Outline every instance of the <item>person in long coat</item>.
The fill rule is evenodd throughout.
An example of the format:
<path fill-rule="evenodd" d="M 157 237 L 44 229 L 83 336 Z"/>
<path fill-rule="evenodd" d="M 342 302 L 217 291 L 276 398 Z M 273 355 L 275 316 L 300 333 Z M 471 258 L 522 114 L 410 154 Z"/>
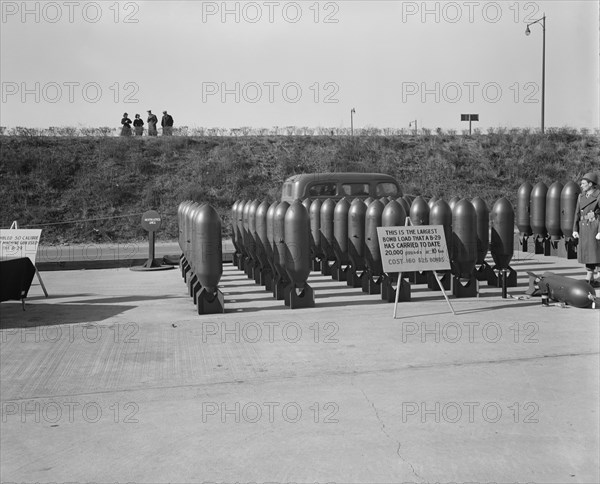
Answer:
<path fill-rule="evenodd" d="M 147 110 L 148 116 L 147 120 L 148 126 L 148 136 L 157 136 L 157 126 L 158 120 L 157 116 L 152 113 L 151 110 Z"/>
<path fill-rule="evenodd" d="M 128 113 L 124 113 L 121 121 L 122 127 L 121 132 L 121 136 L 131 136 L 131 127 L 132 121 L 128 117 Z"/>
<path fill-rule="evenodd" d="M 575 218 L 573 230 L 573 237 L 579 239 L 578 248 L 578 262 L 585 264 L 586 270 L 586 280 L 594 287 L 600 287 L 600 281 L 595 280 L 600 266 L 600 180 L 598 174 L 591 172 L 585 174 L 580 182 L 581 191 L 576 206 Z"/>

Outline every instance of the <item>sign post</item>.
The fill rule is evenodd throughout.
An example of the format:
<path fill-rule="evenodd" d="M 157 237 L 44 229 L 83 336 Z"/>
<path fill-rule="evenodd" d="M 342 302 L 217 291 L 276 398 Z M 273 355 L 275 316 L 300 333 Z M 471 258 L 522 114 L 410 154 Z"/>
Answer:
<path fill-rule="evenodd" d="M 159 230 L 161 225 L 162 220 L 158 212 L 151 210 L 142 214 L 141 226 L 149 233 L 149 255 L 147 261 L 141 266 L 130 267 L 130 269 L 134 271 L 165 270 L 174 268 L 169 265 L 164 265 L 159 261 L 155 259 L 155 232 Z"/>
<path fill-rule="evenodd" d="M 472 133 L 471 125 L 472 121 L 479 121 L 479 115 L 477 114 L 461 114 L 461 121 L 469 121 L 469 135 L 473 134 Z"/>
<path fill-rule="evenodd" d="M 453 314 L 455 312 L 435 271 L 450 269 L 450 259 L 445 238 L 443 225 L 421 225 L 415 226 L 377 227 L 383 270 L 388 273 L 399 273 L 399 282 L 397 287 L 394 308 L 394 320 L 396 316 L 401 276 L 403 272 L 432 270 L 441 291 Z"/>

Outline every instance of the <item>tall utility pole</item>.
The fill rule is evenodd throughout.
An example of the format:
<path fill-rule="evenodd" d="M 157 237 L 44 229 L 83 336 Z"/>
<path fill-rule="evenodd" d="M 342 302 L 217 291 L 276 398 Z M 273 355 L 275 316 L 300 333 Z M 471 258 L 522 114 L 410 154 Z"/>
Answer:
<path fill-rule="evenodd" d="M 546 35 L 545 37 L 546 29 L 546 24 L 545 26 L 546 17 L 544 13 L 543 17 L 532 22 L 527 24 L 525 34 L 529 36 L 531 32 L 529 26 L 539 22 L 543 31 L 542 54 L 542 87 L 541 116 L 541 131 L 543 135 L 545 131 L 545 55 Z"/>

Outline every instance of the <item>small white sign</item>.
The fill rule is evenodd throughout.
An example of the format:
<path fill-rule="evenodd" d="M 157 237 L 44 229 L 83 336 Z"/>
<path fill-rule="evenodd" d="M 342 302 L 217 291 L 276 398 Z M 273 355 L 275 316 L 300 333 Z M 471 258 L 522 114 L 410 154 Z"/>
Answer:
<path fill-rule="evenodd" d="M 450 256 L 448 252 L 443 225 L 423 225 L 414 226 L 377 227 L 378 236 L 383 269 L 387 273 L 393 273 L 432 270 L 450 270 Z"/>
<path fill-rule="evenodd" d="M 35 266 L 36 257 L 42 229 L 0 229 L 0 261 L 28 257 Z"/>

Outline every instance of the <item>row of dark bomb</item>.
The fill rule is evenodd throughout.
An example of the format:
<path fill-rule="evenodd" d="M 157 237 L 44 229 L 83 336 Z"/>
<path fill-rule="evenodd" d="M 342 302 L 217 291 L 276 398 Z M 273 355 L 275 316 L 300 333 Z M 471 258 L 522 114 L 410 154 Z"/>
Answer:
<path fill-rule="evenodd" d="M 182 275 L 188 287 L 189 294 L 193 299 L 199 314 L 208 314 L 224 312 L 224 297 L 218 286 L 223 272 L 222 263 L 223 257 L 221 231 L 221 219 L 213 207 L 205 203 L 201 204 L 191 201 L 183 201 L 178 208 L 178 220 L 179 236 L 178 240 L 182 253 L 180 264 Z"/>
<path fill-rule="evenodd" d="M 481 198 L 446 201 L 434 198 L 428 201 L 422 196 L 414 197 L 406 196 L 396 199 L 384 198 L 377 200 L 370 199 L 310 200 L 286 202 L 237 201 L 232 208 L 232 238 L 235 249 L 234 263 L 250 277 L 291 308 L 314 306 L 314 292 L 307 282 L 311 270 L 317 271 L 371 294 L 380 294 L 383 300 L 394 301 L 398 274 L 386 274 L 383 270 L 377 227 L 404 226 L 408 217 L 412 225 L 439 225 L 443 226 L 451 261 L 451 270 L 436 274 L 446 290 L 450 288 L 456 297 L 471 297 L 478 293 L 478 281 L 487 280 L 488 284 L 498 287 L 504 282 L 503 287 L 516 285 L 516 273 L 509 265 L 513 255 L 515 214 L 512 206 L 506 198 L 498 199 L 490 211 Z M 410 283 L 427 283 L 431 289 L 439 289 L 434 273 L 429 272 L 404 273 L 400 281 L 400 301 L 410 300 Z M 492 267 L 485 261 L 489 249 L 495 265 Z"/>
<path fill-rule="evenodd" d="M 547 187 L 542 181 L 533 186 L 527 181 L 518 189 L 516 220 L 512 205 L 504 198 L 497 200 L 490 213 L 483 199 L 476 197 L 470 201 L 454 197 L 447 203 L 443 199 L 405 196 L 398 198 L 325 200 L 282 202 L 237 201 L 232 208 L 232 239 L 235 249 L 234 264 L 290 308 L 314 306 L 314 292 L 306 282 L 312 269 L 371 294 L 381 294 L 382 300 L 393 301 L 398 276 L 383 272 L 377 227 L 403 226 L 408 218 L 412 225 L 443 225 L 451 261 L 451 270 L 436 274 L 445 289 L 451 289 L 456 297 L 472 296 L 477 293 L 477 281 L 487 280 L 488 284 L 504 288 L 516 285 L 516 273 L 509 265 L 513 255 L 513 235 L 515 220 L 523 250 L 527 250 L 527 239 L 533 235 L 536 253 L 575 257 L 577 240 L 571 237 L 579 188 L 573 181 L 564 184 L 556 182 Z M 221 222 L 217 212 L 210 205 L 187 201 L 180 204 L 178 211 L 182 257 L 182 272 L 200 314 L 224 311 L 223 294 L 217 289 L 222 273 Z M 427 283 L 430 289 L 438 289 L 434 273 L 429 272 L 405 273 L 400 281 L 400 300 L 410 300 L 410 283 Z M 489 250 L 494 263 L 492 268 L 485 260 Z"/>
<path fill-rule="evenodd" d="M 533 235 L 534 247 L 534 253 L 539 254 L 564 256 L 575 259 L 577 240 L 572 237 L 576 206 L 580 190 L 575 182 L 569 180 L 565 185 L 557 181 L 548 186 L 543 182 L 537 182 L 534 187 L 528 182 L 523 183 L 520 187 L 517 194 L 517 211 L 516 222 L 520 235 L 520 241 L 523 246 L 523 250 L 527 252 L 527 242 L 529 237 Z M 564 237 L 564 244 L 558 243 Z"/>

